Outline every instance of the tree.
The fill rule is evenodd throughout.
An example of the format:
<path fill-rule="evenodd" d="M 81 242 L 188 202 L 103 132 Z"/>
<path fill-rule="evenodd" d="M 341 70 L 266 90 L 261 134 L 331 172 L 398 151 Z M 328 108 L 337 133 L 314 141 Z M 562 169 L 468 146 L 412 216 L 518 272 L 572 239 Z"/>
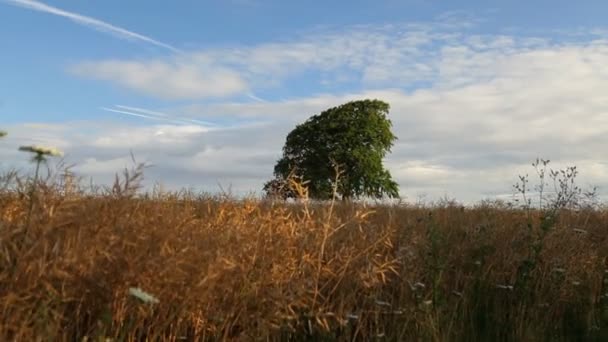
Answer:
<path fill-rule="evenodd" d="M 283 157 L 277 161 L 274 170 L 275 178 L 265 184 L 264 189 L 267 194 L 276 189 L 278 184 L 289 184 L 288 178 L 294 173 L 308 182 L 308 192 L 311 198 L 320 199 L 329 199 L 333 197 L 337 166 L 341 172 L 336 185 L 336 193 L 346 200 L 353 198 L 367 197 L 382 198 L 386 196 L 394 198 L 398 197 L 398 184 L 392 180 L 390 172 L 383 167 L 383 159 L 390 150 L 397 137 L 391 132 L 392 123 L 387 117 L 390 106 L 382 100 L 367 100 L 354 101 L 328 109 L 300 124 L 288 134 L 283 150 Z"/>

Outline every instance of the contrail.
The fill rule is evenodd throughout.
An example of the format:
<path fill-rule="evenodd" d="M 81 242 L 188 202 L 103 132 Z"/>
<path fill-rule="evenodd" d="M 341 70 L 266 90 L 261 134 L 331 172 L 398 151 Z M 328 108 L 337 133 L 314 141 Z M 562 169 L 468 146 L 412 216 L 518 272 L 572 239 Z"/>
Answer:
<path fill-rule="evenodd" d="M 194 124 L 203 126 L 210 131 L 229 131 L 264 126 L 268 124 L 268 122 L 256 122 L 240 125 L 228 126 L 224 126 L 208 122 L 193 119 L 177 118 L 163 113 L 151 111 L 139 108 L 121 105 L 114 105 L 118 109 L 103 107 L 99 108 L 105 111 L 116 113 L 153 120 L 160 121 L 169 122 L 177 124 Z"/>
<path fill-rule="evenodd" d="M 167 115 L 161 113 L 157 113 L 157 115 L 152 115 L 144 113 L 145 110 L 140 110 L 137 108 L 117 105 L 115 106 L 123 109 L 115 109 L 103 107 L 99 108 L 105 111 L 123 114 L 152 120 L 168 122 L 176 124 L 194 124 L 199 125 L 206 126 L 207 129 L 218 129 L 217 125 L 201 121 L 179 118 L 173 118 Z M 163 116 L 156 116 L 160 114 Z M 154 113 L 156 112 L 148 111 Z"/>
<path fill-rule="evenodd" d="M 193 119 L 187 118 L 177 117 L 167 114 L 155 111 L 129 106 L 119 105 L 115 105 L 117 108 L 131 112 L 142 113 L 146 115 L 150 115 L 155 116 L 169 120 L 175 120 L 186 123 L 192 123 L 205 125 L 212 126 L 218 126 L 211 122 L 204 121 Z"/>
<path fill-rule="evenodd" d="M 264 103 L 267 103 L 267 101 L 257 96 L 252 93 L 248 94 L 247 96 L 250 98 L 256 101 Z"/>
<path fill-rule="evenodd" d="M 177 120 L 173 120 L 166 118 L 158 117 L 139 113 L 135 113 L 123 110 L 111 109 L 112 108 L 101 107 L 101 109 L 105 111 L 123 114 L 137 117 L 149 119 L 153 120 L 169 122 L 178 123 L 184 123 L 182 122 Z"/>
<path fill-rule="evenodd" d="M 170 45 L 146 36 L 125 29 L 94 18 L 67 11 L 54 7 L 45 4 L 34 0 L 2 0 L 5 2 L 12 5 L 47 13 L 67 18 L 77 23 L 101 32 L 110 33 L 125 39 L 132 40 L 137 40 L 149 43 L 169 50 L 176 53 L 180 53 L 182 51 Z"/>
<path fill-rule="evenodd" d="M 149 110 L 136 107 L 120 105 L 115 105 L 115 107 L 131 111 L 139 112 L 151 115 L 163 117 L 170 117 L 167 114 Z"/>

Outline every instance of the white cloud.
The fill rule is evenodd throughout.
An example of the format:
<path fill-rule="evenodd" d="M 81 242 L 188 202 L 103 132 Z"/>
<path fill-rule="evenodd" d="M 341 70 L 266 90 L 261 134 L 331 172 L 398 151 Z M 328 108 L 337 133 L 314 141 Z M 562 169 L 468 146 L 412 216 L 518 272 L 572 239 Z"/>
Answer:
<path fill-rule="evenodd" d="M 147 149 L 162 149 L 168 152 L 172 149 L 179 148 L 180 145 L 190 143 L 210 130 L 204 126 L 192 125 L 172 125 L 164 124 L 159 125 L 140 127 L 116 127 L 111 131 L 91 140 L 90 146 L 94 148 L 111 149 L 117 150 L 138 149 L 142 148 Z"/>
<path fill-rule="evenodd" d="M 133 162 L 131 158 L 125 156 L 117 158 L 103 160 L 99 160 L 96 158 L 86 158 L 79 163 L 73 171 L 90 176 L 101 176 L 105 178 L 109 178 L 113 174 L 120 172 L 126 168 L 133 166 Z"/>
<path fill-rule="evenodd" d="M 91 28 L 98 31 L 112 34 L 123 39 L 132 40 L 137 40 L 167 49 L 173 52 L 181 52 L 177 48 L 144 35 L 130 31 L 125 29 L 94 18 L 71 12 L 66 11 L 34 0 L 3 0 L 9 4 L 22 7 L 33 10 L 47 13 L 67 18 L 77 23 Z"/>
<path fill-rule="evenodd" d="M 77 75 L 88 78 L 110 81 L 125 87 L 137 90 L 146 94 L 166 99 L 183 99 L 227 96 L 246 91 L 248 87 L 245 81 L 235 72 L 223 67 L 200 64 L 185 64 L 178 61 L 171 63 L 158 61 L 138 62 L 113 60 L 101 62 L 85 62 L 72 67 L 70 71 Z"/>

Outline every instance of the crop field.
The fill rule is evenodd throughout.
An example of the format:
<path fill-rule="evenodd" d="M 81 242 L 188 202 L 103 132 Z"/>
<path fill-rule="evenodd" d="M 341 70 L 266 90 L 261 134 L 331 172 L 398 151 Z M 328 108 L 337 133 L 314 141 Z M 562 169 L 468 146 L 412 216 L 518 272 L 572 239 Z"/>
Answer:
<path fill-rule="evenodd" d="M 0 0 L 0 342 L 214 342 L 218 341 L 273 342 L 608 342 L 608 0 L 582 1 L 365 0 L 303 1 L 255 0 L 150 1 Z"/>
<path fill-rule="evenodd" d="M 0 199 L 0 340 L 39 341 L 156 341 L 276 340 L 365 341 L 565 341 L 576 340 L 605 341 L 608 337 L 608 213 L 605 209 L 561 210 L 550 215 L 541 210 L 515 208 L 497 202 L 465 207 L 449 201 L 428 205 L 370 205 L 336 202 L 310 202 L 290 203 L 155 191 L 144 195 L 134 193 L 128 177 L 111 188 L 88 194 L 59 180 L 43 180 L 31 191 L 32 181 L 7 176 Z"/>

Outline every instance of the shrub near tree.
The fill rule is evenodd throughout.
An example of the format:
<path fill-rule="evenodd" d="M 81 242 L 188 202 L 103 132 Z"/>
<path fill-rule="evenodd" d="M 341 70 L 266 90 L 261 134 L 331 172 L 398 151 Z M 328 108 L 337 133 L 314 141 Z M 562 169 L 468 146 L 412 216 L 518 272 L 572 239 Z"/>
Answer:
<path fill-rule="evenodd" d="M 399 196 L 398 185 L 393 179 L 389 171 L 384 168 L 383 161 L 397 137 L 391 132 L 392 124 L 387 117 L 390 108 L 389 104 L 379 100 L 367 100 L 354 101 L 328 109 L 300 124 L 288 134 L 283 150 L 283 154 L 274 167 L 274 178 L 265 184 L 264 191 L 270 195 L 276 195 L 277 188 L 282 190 L 279 196 L 287 197 L 294 196 L 289 186 L 289 177 L 295 175 L 307 182 L 309 196 L 314 199 L 331 199 L 335 194 L 346 200 L 363 197 L 379 198 L 388 197 L 395 198 Z M 340 170 L 340 175 L 336 178 L 336 170 Z"/>

